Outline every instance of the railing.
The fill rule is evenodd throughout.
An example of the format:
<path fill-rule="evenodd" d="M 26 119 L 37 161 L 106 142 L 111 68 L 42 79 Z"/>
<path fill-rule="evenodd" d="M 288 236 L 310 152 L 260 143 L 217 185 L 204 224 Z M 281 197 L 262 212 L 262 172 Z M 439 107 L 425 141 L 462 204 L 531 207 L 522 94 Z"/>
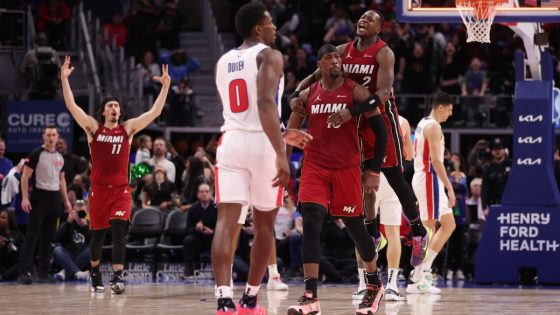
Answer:
<path fill-rule="evenodd" d="M 92 76 L 93 86 L 95 92 L 98 97 L 101 95 L 101 86 L 99 78 L 98 70 L 94 53 L 91 39 L 90 32 L 84 11 L 82 2 L 80 2 L 79 9 L 79 22 L 81 33 L 83 37 L 83 42 L 85 46 L 85 55 L 87 59 L 87 63 Z M 92 102 L 90 102 L 89 114 L 93 113 Z"/>
<path fill-rule="evenodd" d="M 32 14 L 31 7 L 27 6 L 26 12 L 26 16 L 27 24 L 26 22 L 27 30 L 27 48 L 30 49 L 35 47 L 36 34 L 35 29 L 34 19 Z"/>
<path fill-rule="evenodd" d="M 212 60 L 216 60 L 223 54 L 224 50 L 223 43 L 220 34 L 219 34 L 212 8 L 211 1 L 207 0 L 200 0 L 201 9 L 203 18 L 203 31 L 209 42 L 211 50 Z"/>

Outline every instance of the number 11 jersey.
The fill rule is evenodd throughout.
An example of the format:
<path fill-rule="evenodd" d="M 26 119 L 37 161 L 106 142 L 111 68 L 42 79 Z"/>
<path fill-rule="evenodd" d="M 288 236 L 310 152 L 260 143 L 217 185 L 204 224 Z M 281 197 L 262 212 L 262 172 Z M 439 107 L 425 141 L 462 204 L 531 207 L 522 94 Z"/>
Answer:
<path fill-rule="evenodd" d="M 128 184 L 129 153 L 130 148 L 128 135 L 124 127 L 120 125 L 112 129 L 107 128 L 101 124 L 95 133 L 90 145 L 92 169 L 91 181 L 93 185 L 114 186 L 122 186 Z"/>
<path fill-rule="evenodd" d="M 257 79 L 258 71 L 257 56 L 263 49 L 270 48 L 267 45 L 260 43 L 248 48 L 242 49 L 233 49 L 223 55 L 219 60 L 216 67 L 216 83 L 223 107 L 224 124 L 221 128 L 222 132 L 231 130 L 254 131 L 263 131 L 259 117 L 257 99 Z M 281 99 L 284 87 L 284 76 L 280 80 L 275 99 L 278 108 L 279 118 L 281 114 Z"/>

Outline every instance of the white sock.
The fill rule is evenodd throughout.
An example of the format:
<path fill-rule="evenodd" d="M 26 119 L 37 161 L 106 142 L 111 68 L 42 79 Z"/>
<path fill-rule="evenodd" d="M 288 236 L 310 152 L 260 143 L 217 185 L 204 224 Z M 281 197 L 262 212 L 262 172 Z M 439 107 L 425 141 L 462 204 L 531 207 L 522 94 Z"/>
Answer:
<path fill-rule="evenodd" d="M 415 283 L 419 282 L 422 278 L 422 265 L 415 267 L 413 276 L 411 280 L 414 284 Z"/>
<path fill-rule="evenodd" d="M 365 268 L 358 268 L 359 284 L 358 291 L 360 291 L 366 289 L 365 274 Z"/>
<path fill-rule="evenodd" d="M 388 276 L 387 287 L 396 288 L 397 288 L 397 282 L 399 270 L 398 268 L 389 268 L 388 271 Z"/>
<path fill-rule="evenodd" d="M 228 286 L 220 286 L 216 288 L 219 298 L 233 298 L 233 293 L 230 287 Z"/>
<path fill-rule="evenodd" d="M 249 285 L 247 282 L 245 292 L 248 296 L 255 296 L 257 295 L 260 288 L 260 285 L 256 286 Z"/>
<path fill-rule="evenodd" d="M 422 264 L 423 271 L 430 271 L 433 263 L 438 254 L 438 252 L 433 251 L 430 247 L 428 254 L 428 260 Z"/>
<path fill-rule="evenodd" d="M 277 264 L 270 264 L 272 265 L 268 265 L 269 280 L 276 276 L 279 276 L 279 273 L 277 268 Z"/>

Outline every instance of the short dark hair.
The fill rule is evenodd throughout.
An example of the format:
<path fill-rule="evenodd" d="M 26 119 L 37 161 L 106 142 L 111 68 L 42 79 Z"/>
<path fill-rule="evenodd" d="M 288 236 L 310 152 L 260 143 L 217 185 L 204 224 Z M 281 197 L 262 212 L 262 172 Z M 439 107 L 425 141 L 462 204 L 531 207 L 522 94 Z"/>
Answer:
<path fill-rule="evenodd" d="M 253 27 L 261 22 L 264 17 L 264 14 L 266 10 L 265 6 L 261 3 L 247 3 L 241 7 L 237 12 L 235 18 L 235 27 L 240 36 L 246 38 L 250 36 L 252 32 Z"/>
<path fill-rule="evenodd" d="M 58 134 L 58 128 L 54 125 L 46 125 L 44 128 L 43 133 L 48 129 L 55 129 L 57 132 Z"/>
<path fill-rule="evenodd" d="M 377 10 L 371 9 L 369 10 L 367 10 L 373 12 L 379 16 L 380 18 L 380 29 L 382 30 L 384 26 L 385 20 L 385 19 L 382 13 Z"/>
<path fill-rule="evenodd" d="M 327 54 L 332 53 L 338 52 L 337 48 L 334 45 L 330 44 L 324 44 L 323 47 L 322 45 L 318 51 L 318 60 L 321 60 L 323 56 Z"/>
<path fill-rule="evenodd" d="M 114 96 L 107 96 L 102 99 L 100 106 L 95 114 L 95 118 L 99 123 L 103 124 L 105 123 L 105 119 L 103 115 L 105 105 L 110 102 L 113 101 L 117 102 L 119 105 L 121 114 L 119 117 L 118 124 L 122 121 L 124 114 L 124 110 L 122 104 L 118 98 Z"/>
<path fill-rule="evenodd" d="M 440 105 L 445 105 L 443 106 L 449 105 L 454 103 L 453 100 L 447 93 L 443 92 L 438 92 L 433 96 L 432 103 L 432 108 L 435 108 Z"/>

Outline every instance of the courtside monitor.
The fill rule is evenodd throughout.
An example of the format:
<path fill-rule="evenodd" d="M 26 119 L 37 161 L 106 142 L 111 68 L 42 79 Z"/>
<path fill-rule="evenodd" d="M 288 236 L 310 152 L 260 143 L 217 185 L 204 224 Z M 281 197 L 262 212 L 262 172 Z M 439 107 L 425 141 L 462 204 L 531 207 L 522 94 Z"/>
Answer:
<path fill-rule="evenodd" d="M 480 0 L 483 2 L 492 5 L 502 2 L 498 6 L 494 23 L 515 22 L 560 23 L 560 0 Z M 397 18 L 400 22 L 417 23 L 462 23 L 461 17 L 457 9 L 456 0 L 397 0 Z"/>

